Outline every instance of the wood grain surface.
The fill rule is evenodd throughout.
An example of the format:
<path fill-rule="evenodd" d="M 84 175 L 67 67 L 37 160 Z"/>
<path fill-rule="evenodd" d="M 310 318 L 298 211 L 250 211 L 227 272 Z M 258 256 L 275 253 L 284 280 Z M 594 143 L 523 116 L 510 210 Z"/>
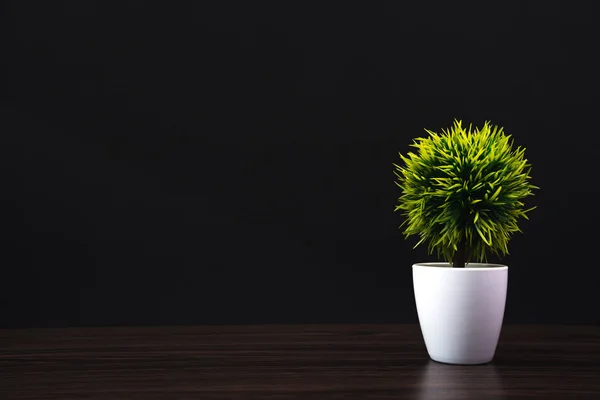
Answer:
<path fill-rule="evenodd" d="M 600 399 L 600 327 L 534 326 L 504 326 L 494 362 L 478 366 L 452 366 L 429 361 L 418 325 L 392 325 L 288 326 L 266 325 L 255 326 L 165 327 L 118 327 L 51 329 L 0 329 L 0 399 L 334 399 L 480 399 L 525 398 Z"/>

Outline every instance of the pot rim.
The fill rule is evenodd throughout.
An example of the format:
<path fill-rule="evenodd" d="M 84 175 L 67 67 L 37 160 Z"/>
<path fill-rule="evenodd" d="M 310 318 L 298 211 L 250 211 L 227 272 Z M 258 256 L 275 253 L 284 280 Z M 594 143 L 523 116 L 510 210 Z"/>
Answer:
<path fill-rule="evenodd" d="M 446 262 L 422 262 L 413 264 L 413 269 L 418 268 L 428 268 L 450 270 L 457 271 L 466 271 L 470 272 L 477 271 L 488 271 L 492 270 L 496 271 L 501 270 L 507 270 L 508 266 L 507 265 L 492 263 L 481 263 L 473 262 L 469 263 L 463 268 L 453 268 L 450 263 Z"/>

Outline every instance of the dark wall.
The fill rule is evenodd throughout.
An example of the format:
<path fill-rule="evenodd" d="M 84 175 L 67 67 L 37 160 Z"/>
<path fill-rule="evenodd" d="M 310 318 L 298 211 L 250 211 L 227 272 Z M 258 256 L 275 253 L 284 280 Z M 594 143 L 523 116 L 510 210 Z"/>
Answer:
<path fill-rule="evenodd" d="M 501 260 L 511 268 L 506 323 L 599 324 L 598 223 L 597 111 L 599 105 L 595 2 L 546 1 L 532 2 L 402 2 L 260 3 L 252 2 L 48 1 L 20 0 L 11 2 L 3 12 L 2 34 L 8 41 L 2 56 L 3 76 L 1 128 L 2 225 L 3 237 L 0 324 L 7 327 L 118 324 L 417 322 L 412 290 L 411 263 L 436 259 L 399 233 L 400 215 L 392 213 L 398 193 L 391 165 L 422 130 L 448 127 L 456 117 L 479 125 L 486 119 L 503 126 L 528 152 L 534 183 L 542 188 L 529 203 L 538 207 L 510 243 L 511 255 Z"/>

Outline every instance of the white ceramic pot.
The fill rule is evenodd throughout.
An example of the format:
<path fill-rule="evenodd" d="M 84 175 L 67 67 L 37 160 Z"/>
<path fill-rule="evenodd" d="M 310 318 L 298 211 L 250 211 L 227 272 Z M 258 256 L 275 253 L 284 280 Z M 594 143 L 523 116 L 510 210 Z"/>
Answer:
<path fill-rule="evenodd" d="M 490 362 L 494 357 L 502 325 L 506 303 L 508 267 L 504 265 L 475 263 L 470 263 L 464 268 L 452 268 L 449 263 L 418 263 L 413 265 L 413 281 L 417 312 L 422 333 L 430 358 L 439 362 L 454 364 L 482 364 Z"/>

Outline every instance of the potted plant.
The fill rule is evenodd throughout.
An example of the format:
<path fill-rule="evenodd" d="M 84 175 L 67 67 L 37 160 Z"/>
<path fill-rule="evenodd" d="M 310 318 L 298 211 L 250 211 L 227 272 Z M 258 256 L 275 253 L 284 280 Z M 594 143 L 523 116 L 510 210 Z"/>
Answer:
<path fill-rule="evenodd" d="M 538 188 L 530 183 L 530 169 L 523 147 L 513 148 L 513 140 L 499 127 L 487 122 L 481 127 L 463 127 L 462 122 L 456 119 L 451 127 L 438 133 L 426 129 L 428 137 L 417 138 L 412 145 L 416 150 L 405 155 L 400 154 L 401 165 L 393 164 L 397 185 L 402 189 L 395 210 L 403 213 L 404 220 L 400 228 L 404 227 L 405 236 L 417 235 L 419 239 L 415 247 L 427 241 L 430 255 L 436 250 L 438 258 L 445 261 L 413 264 L 413 286 L 419 322 L 429 356 L 435 361 L 453 364 L 482 364 L 490 362 L 494 357 L 503 321 L 507 290 L 508 266 L 488 263 L 486 258 L 490 253 L 499 257 L 508 254 L 508 242 L 514 232 L 521 232 L 518 226 L 519 218 L 527 218 L 527 213 L 534 208 L 526 209 L 523 200 Z"/>

